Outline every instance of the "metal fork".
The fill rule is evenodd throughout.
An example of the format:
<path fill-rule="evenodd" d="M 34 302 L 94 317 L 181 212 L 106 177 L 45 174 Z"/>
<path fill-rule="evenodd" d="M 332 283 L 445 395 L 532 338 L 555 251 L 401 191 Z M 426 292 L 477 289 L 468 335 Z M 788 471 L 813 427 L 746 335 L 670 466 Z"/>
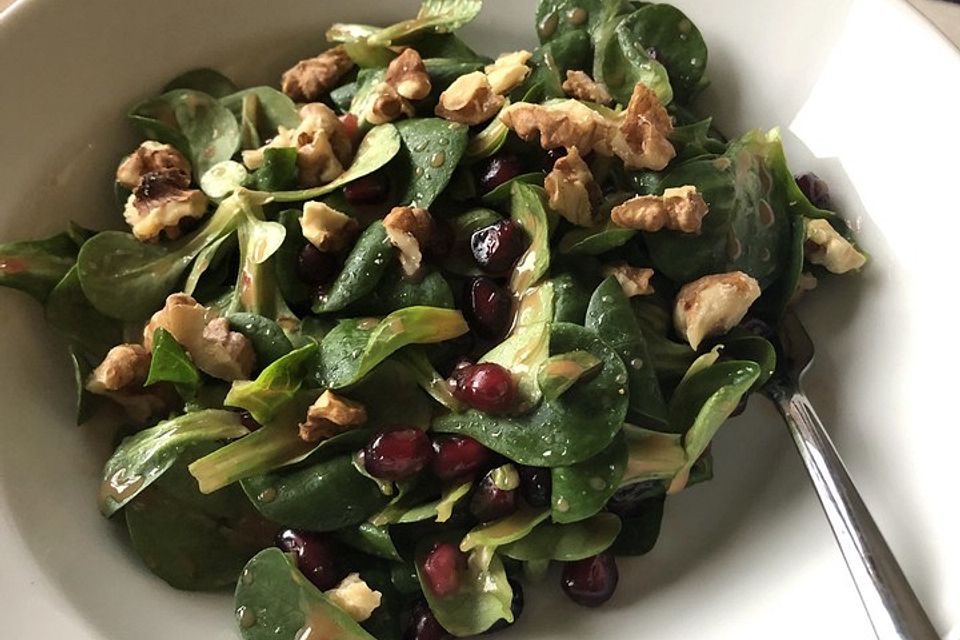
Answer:
<path fill-rule="evenodd" d="M 883 640 L 940 640 L 938 635 L 853 483 L 843 463 L 810 402 L 800 389 L 800 380 L 814 358 L 814 344 L 799 320 L 793 313 L 788 313 L 781 324 L 778 374 L 765 386 L 764 393 L 774 401 L 783 417 L 809 474 L 878 639 Z"/>

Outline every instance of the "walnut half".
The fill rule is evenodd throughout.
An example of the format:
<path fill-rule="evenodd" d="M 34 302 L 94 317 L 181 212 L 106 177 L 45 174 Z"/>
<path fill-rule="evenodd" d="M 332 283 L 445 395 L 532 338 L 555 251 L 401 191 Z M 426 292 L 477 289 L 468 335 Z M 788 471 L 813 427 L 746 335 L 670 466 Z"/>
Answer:
<path fill-rule="evenodd" d="M 501 108 L 505 100 L 503 96 L 496 93 L 487 77 L 483 72 L 478 71 L 460 76 L 445 90 L 441 93 L 435 112 L 438 116 L 451 121 L 471 125 L 475 125 L 486 121 L 493 117 Z"/>
<path fill-rule="evenodd" d="M 192 170 L 190 163 L 177 149 L 170 145 L 147 139 L 135 151 L 123 159 L 117 169 L 116 176 L 116 181 L 123 186 L 131 190 L 136 188 L 144 175 L 154 172 L 169 170 L 178 170 L 190 177 Z"/>
<path fill-rule="evenodd" d="M 163 233 L 170 239 L 178 238 L 182 233 L 180 223 L 187 219 L 200 219 L 206 214 L 208 198 L 199 190 L 190 188 L 190 175 L 180 169 L 162 169 L 144 174 L 127 200 L 123 214 L 126 221 L 131 227 L 133 235 L 139 240 L 146 242 L 157 241 Z"/>
<path fill-rule="evenodd" d="M 617 131 L 611 139 L 611 146 L 615 154 L 623 160 L 627 169 L 645 169 L 662 170 L 676 155 L 676 151 L 668 137 L 673 130 L 672 122 L 670 116 L 653 91 L 643 83 L 637 83 Z"/>
<path fill-rule="evenodd" d="M 665 189 L 661 196 L 652 195 L 636 196 L 613 208 L 611 212 L 611 220 L 617 226 L 651 232 L 655 232 L 665 228 L 671 230 L 695 234 L 700 232 L 703 218 L 710 210 L 695 186 L 686 185 L 681 187 Z"/>
<path fill-rule="evenodd" d="M 566 155 L 556 161 L 552 170 L 545 178 L 544 187 L 549 199 L 549 206 L 574 225 L 589 227 L 594 224 L 594 208 L 602 198 L 602 194 L 589 168 L 576 147 L 571 147 Z"/>
<path fill-rule="evenodd" d="M 522 102 L 509 105 L 499 116 L 501 122 L 514 131 L 519 137 L 528 142 L 539 138 L 540 146 L 545 149 L 577 147 L 580 153 L 586 155 L 593 151 L 609 157 L 612 153 L 609 142 L 616 124 L 597 112 L 576 100 L 564 100 L 559 102 L 544 105 Z"/>
<path fill-rule="evenodd" d="M 308 409 L 306 420 L 299 425 L 299 434 L 301 439 L 307 442 L 315 442 L 330 438 L 351 428 L 364 424 L 367 419 L 367 413 L 365 407 L 361 404 L 340 396 L 327 389 Z"/>
<path fill-rule="evenodd" d="M 353 68 L 354 63 L 347 53 L 345 48 L 341 45 L 327 50 L 316 57 L 300 61 L 293 67 L 284 73 L 281 80 L 281 87 L 284 94 L 297 101 L 312 102 L 320 99 L 333 88 L 342 77 Z"/>
<path fill-rule="evenodd" d="M 684 337 L 695 350 L 705 337 L 724 334 L 739 323 L 746 314 L 749 308 L 762 294 L 757 280 L 742 272 L 736 271 L 722 274 L 708 275 L 685 285 L 681 288 L 676 299 L 673 317 L 675 328 Z"/>

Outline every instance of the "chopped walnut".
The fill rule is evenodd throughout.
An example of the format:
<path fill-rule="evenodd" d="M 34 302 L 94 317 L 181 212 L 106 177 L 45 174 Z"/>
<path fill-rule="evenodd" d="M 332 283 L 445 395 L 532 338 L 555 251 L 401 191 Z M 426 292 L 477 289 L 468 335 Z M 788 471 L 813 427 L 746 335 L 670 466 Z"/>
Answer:
<path fill-rule="evenodd" d="M 375 609 L 380 606 L 382 594 L 378 591 L 372 590 L 367 584 L 357 573 L 351 573 L 345 578 L 333 589 L 324 592 L 325 596 L 335 605 L 357 622 L 362 622 L 369 619 Z"/>
<path fill-rule="evenodd" d="M 540 146 L 545 149 L 577 147 L 581 154 L 586 154 L 595 151 L 607 156 L 612 154 L 609 141 L 615 127 L 615 123 L 576 100 L 566 100 L 545 105 L 521 102 L 511 105 L 503 110 L 499 117 L 502 122 L 525 141 L 532 141 L 539 135 Z"/>
<path fill-rule="evenodd" d="M 490 85 L 494 93 L 504 95 L 522 83 L 531 72 L 530 67 L 526 64 L 533 55 L 527 50 L 520 50 L 515 52 L 502 54 L 491 65 L 487 65 L 484 70 Z"/>
<path fill-rule="evenodd" d="M 300 223 L 304 238 L 322 252 L 339 252 L 346 248 L 354 238 L 358 229 L 358 222 L 348 215 L 334 209 L 323 202 L 313 201 L 308 201 L 304 205 Z"/>
<path fill-rule="evenodd" d="M 616 278 L 625 294 L 628 298 L 638 296 L 649 295 L 655 292 L 653 287 L 649 282 L 654 273 L 653 269 L 647 268 L 634 267 L 629 265 L 624 262 L 618 262 L 604 267 L 603 272 L 603 276 L 612 276 Z"/>
<path fill-rule="evenodd" d="M 346 127 L 334 111 L 326 104 L 315 102 L 302 105 L 299 111 L 301 122 L 296 131 L 298 137 L 304 133 L 312 135 L 322 131 L 328 139 L 339 162 L 345 167 L 352 162 L 354 151 L 354 146 Z"/>
<path fill-rule="evenodd" d="M 375 125 L 388 123 L 404 116 L 411 117 L 416 113 L 409 101 L 399 94 L 396 88 L 386 82 L 380 82 L 375 89 L 375 95 L 369 108 L 364 114 L 364 119 Z"/>
<path fill-rule="evenodd" d="M 123 186 L 132 190 L 136 188 L 144 175 L 155 172 L 161 172 L 167 170 L 178 170 L 190 177 L 192 169 L 189 161 L 176 149 L 170 145 L 151 140 L 144 142 L 132 153 L 124 158 L 118 167 L 116 174 L 116 181 Z"/>
<path fill-rule="evenodd" d="M 627 169 L 646 169 L 661 170 L 675 157 L 676 152 L 668 137 L 674 128 L 669 114 L 651 89 L 642 83 L 637 83 L 617 131 L 611 140 L 611 146 L 615 154 L 623 160 Z"/>
<path fill-rule="evenodd" d="M 503 96 L 497 94 L 493 89 L 487 77 L 484 73 L 478 71 L 458 77 L 446 90 L 442 92 L 435 110 L 436 115 L 451 121 L 471 125 L 479 124 L 490 119 L 499 111 L 505 100 Z"/>
<path fill-rule="evenodd" d="M 695 186 L 686 185 L 681 187 L 665 189 L 663 194 L 659 196 L 654 195 L 636 196 L 613 208 L 611 212 L 611 220 L 617 226 L 651 232 L 655 232 L 665 228 L 670 230 L 696 234 L 700 232 L 703 218 L 710 210 Z"/>
<path fill-rule="evenodd" d="M 199 190 L 190 188 L 190 175 L 179 169 L 163 169 L 144 174 L 127 200 L 123 214 L 126 221 L 132 228 L 133 235 L 139 240 L 146 242 L 158 240 L 162 233 L 171 239 L 175 239 L 182 234 L 180 224 L 187 219 L 200 219 L 206 214 L 208 198 Z"/>
<path fill-rule="evenodd" d="M 299 434 L 301 439 L 307 442 L 315 442 L 329 438 L 366 422 L 367 418 L 365 407 L 361 404 L 339 396 L 327 389 L 308 410 L 306 420 L 299 425 Z"/>
<path fill-rule="evenodd" d="M 705 337 L 724 334 L 739 323 L 746 314 L 750 306 L 760 297 L 761 291 L 757 280 L 742 272 L 737 271 L 728 273 L 709 275 L 687 284 L 680 289 L 677 297 L 673 316 L 675 328 L 680 335 L 684 336 L 695 350 Z"/>
<path fill-rule="evenodd" d="M 602 198 L 602 193 L 589 168 L 576 147 L 571 147 L 566 155 L 556 161 L 552 170 L 545 178 L 544 186 L 549 199 L 549 206 L 573 224 L 581 226 L 592 226 L 594 222 L 594 208 Z"/>
<path fill-rule="evenodd" d="M 829 271 L 836 274 L 842 274 L 852 270 L 859 270 L 866 262 L 866 257 L 861 253 L 848 241 L 825 219 L 805 219 L 806 233 L 805 255 L 808 261 L 813 264 L 822 265 Z"/>
<path fill-rule="evenodd" d="M 355 66 L 342 44 L 327 50 L 315 57 L 301 61 L 282 75 L 281 86 L 283 93 L 295 100 L 310 102 L 319 100 L 333 88 L 342 77 Z"/>
<path fill-rule="evenodd" d="M 394 207 L 388 215 L 384 218 L 383 222 L 389 241 L 399 250 L 399 257 L 404 273 L 408 276 L 413 276 L 419 271 L 422 261 L 422 249 L 429 242 L 433 228 L 433 221 L 429 213 L 426 209 L 414 207 Z"/>
<path fill-rule="evenodd" d="M 430 79 L 420 55 L 414 48 L 405 48 L 398 57 L 391 61 L 387 68 L 384 82 L 393 87 L 401 97 L 410 100 L 420 100 L 428 96 L 432 87 Z"/>
<path fill-rule="evenodd" d="M 158 328 L 164 328 L 179 343 L 185 347 L 202 339 L 203 330 L 209 322 L 217 317 L 217 313 L 212 309 L 202 306 L 190 295 L 183 293 L 175 293 L 168 296 L 162 309 L 153 314 L 143 331 L 143 343 L 147 351 L 152 351 L 153 335 Z"/>
<path fill-rule="evenodd" d="M 147 379 L 150 366 L 151 357 L 148 351 L 138 344 L 121 344 L 110 349 L 103 361 L 92 372 L 86 384 L 86 388 L 93 393 L 101 393 L 109 391 L 119 391 L 131 388 L 141 387 Z"/>
<path fill-rule="evenodd" d="M 603 85 L 596 82 L 585 72 L 578 70 L 567 70 L 566 74 L 566 78 L 562 85 L 563 91 L 569 96 L 576 99 L 606 105 L 614 100 L 607 90 Z"/>

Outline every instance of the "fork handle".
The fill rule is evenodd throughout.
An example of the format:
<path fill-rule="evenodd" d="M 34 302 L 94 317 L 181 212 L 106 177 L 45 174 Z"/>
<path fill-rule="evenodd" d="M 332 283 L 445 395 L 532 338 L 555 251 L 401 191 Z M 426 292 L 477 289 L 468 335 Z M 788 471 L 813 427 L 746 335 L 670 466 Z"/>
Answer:
<path fill-rule="evenodd" d="M 811 479 L 864 605 L 878 640 L 939 640 L 939 636 L 910 585 L 852 481 L 843 463 L 810 402 L 801 391 L 772 385 L 768 392 L 783 416 Z"/>

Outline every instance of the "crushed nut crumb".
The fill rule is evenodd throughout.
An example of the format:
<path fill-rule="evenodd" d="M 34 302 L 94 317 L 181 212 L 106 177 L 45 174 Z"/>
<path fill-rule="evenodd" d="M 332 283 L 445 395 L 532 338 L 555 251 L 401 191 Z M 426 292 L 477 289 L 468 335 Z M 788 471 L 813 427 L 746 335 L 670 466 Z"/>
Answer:
<path fill-rule="evenodd" d="M 380 606 L 382 595 L 379 591 L 372 590 L 367 584 L 357 573 L 351 573 L 345 578 L 333 589 L 323 592 L 329 600 L 357 622 L 362 622 L 369 619 L 375 609 Z"/>

